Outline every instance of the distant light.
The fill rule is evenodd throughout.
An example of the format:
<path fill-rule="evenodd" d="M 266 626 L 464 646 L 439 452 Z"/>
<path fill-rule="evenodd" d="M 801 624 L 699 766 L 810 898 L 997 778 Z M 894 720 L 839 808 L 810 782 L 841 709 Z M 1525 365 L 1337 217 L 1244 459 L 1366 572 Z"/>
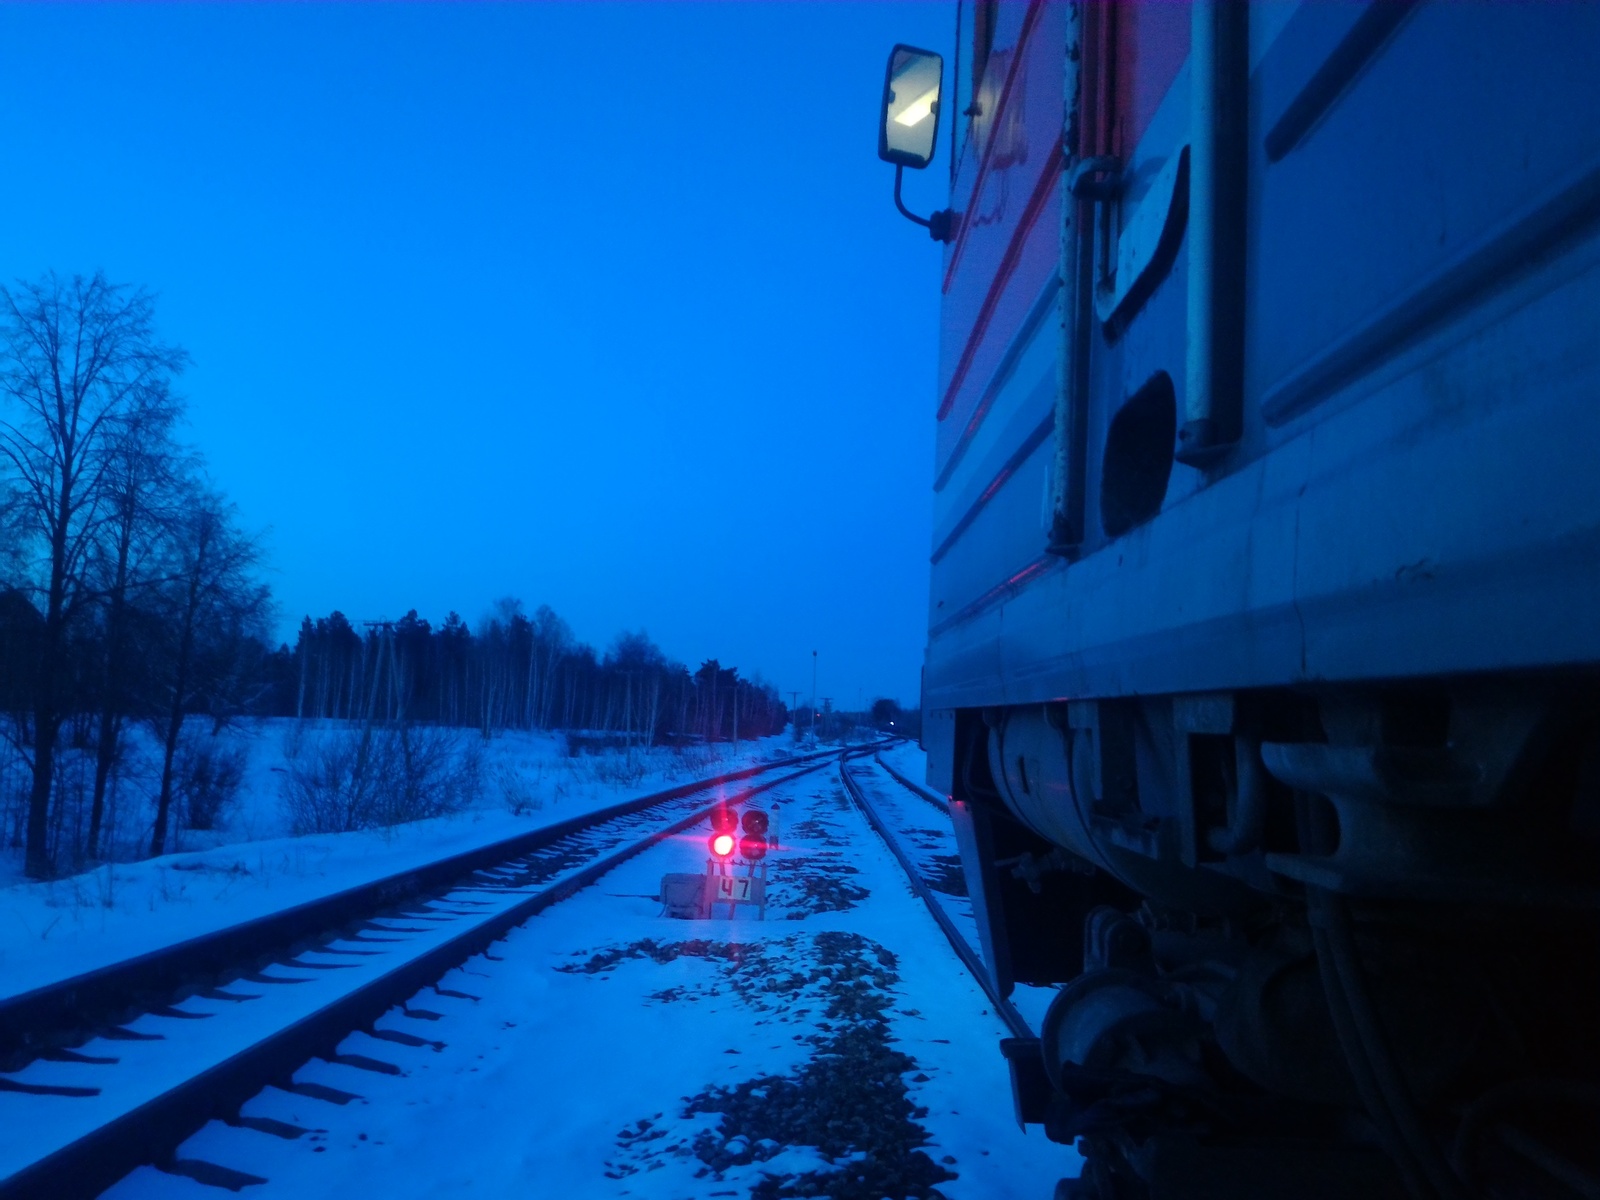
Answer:
<path fill-rule="evenodd" d="M 938 99 L 939 89 L 937 85 L 908 105 L 893 118 L 897 123 L 909 127 L 918 125 L 930 115 L 933 105 Z"/>
<path fill-rule="evenodd" d="M 714 835 L 710 842 L 712 853 L 719 858 L 726 858 L 732 854 L 736 844 L 736 839 L 733 834 L 725 832 Z"/>

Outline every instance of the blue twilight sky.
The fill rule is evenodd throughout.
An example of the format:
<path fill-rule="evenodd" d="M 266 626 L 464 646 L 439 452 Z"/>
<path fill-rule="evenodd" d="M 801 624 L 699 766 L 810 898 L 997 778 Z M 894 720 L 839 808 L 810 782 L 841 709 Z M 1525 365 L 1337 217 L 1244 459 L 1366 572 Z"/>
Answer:
<path fill-rule="evenodd" d="M 945 51 L 953 40 L 955 3 L 0 6 L 0 279 L 103 270 L 156 292 L 162 334 L 189 349 L 190 434 L 250 528 L 265 528 L 284 638 L 306 613 L 395 618 L 411 608 L 437 623 L 453 608 L 475 624 L 500 595 L 551 605 L 601 650 L 619 630 L 641 628 L 690 667 L 713 655 L 784 688 L 810 689 L 812 648 L 820 652 L 819 693 L 846 707 L 882 693 L 916 702 L 926 611 L 939 250 L 891 205 L 892 169 L 876 160 L 876 111 L 886 55 L 897 40 Z M 908 181 L 907 200 L 923 212 L 944 205 L 949 141 L 943 129 L 935 167 Z"/>

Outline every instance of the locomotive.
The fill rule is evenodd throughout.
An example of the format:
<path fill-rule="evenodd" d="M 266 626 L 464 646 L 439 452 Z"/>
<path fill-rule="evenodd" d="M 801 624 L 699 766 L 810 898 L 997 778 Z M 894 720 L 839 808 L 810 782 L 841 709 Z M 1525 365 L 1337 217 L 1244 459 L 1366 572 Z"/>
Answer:
<path fill-rule="evenodd" d="M 896 166 L 895 201 L 943 250 L 929 624 L 922 710 L 929 785 L 949 796 L 986 961 L 1000 991 L 1022 983 L 1056 988 L 1037 1038 L 1003 1042 L 1020 1119 L 1085 1156 L 1081 1176 L 1061 1180 L 1057 1198 L 1600 1196 L 1600 4 L 962 1 L 948 77 L 941 56 L 897 46 L 884 88 L 879 155 Z M 951 207 L 930 217 L 900 201 L 900 173 L 931 162 L 948 135 Z"/>

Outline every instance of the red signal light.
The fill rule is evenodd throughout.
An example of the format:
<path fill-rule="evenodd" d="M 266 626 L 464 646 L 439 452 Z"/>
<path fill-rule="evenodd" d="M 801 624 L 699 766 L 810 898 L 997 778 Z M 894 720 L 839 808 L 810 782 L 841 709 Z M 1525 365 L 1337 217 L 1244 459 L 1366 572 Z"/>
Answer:
<path fill-rule="evenodd" d="M 709 843 L 712 854 L 719 858 L 728 858 L 733 853 L 736 843 L 736 837 L 730 832 L 721 832 L 713 835 Z"/>

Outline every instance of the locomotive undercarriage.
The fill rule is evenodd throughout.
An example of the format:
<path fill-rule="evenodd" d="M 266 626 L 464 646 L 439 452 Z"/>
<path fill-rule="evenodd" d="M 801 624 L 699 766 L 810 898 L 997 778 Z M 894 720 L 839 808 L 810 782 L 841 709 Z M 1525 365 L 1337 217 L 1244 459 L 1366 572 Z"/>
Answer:
<path fill-rule="evenodd" d="M 1560 678 L 1246 692 L 1060 703 L 956 713 L 954 812 L 990 961 L 1000 981 L 1061 984 L 1037 1040 L 1006 1043 L 1020 1117 L 1086 1152 L 1084 1177 L 1062 1183 L 1058 1196 L 1113 1200 L 1338 1196 L 1557 1197 L 1600 1195 L 1600 750 L 1600 688 L 1593 679 Z"/>

